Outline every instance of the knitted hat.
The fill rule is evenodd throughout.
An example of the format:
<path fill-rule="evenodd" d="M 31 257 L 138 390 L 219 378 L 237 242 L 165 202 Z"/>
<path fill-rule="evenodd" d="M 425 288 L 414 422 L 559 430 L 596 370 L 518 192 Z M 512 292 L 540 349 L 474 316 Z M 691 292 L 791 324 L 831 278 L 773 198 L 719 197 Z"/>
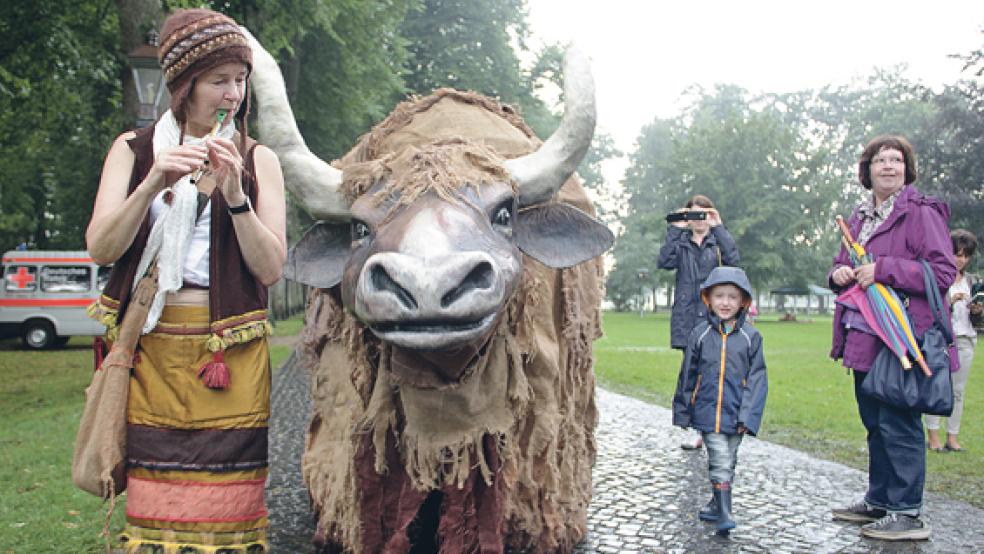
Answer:
<path fill-rule="evenodd" d="M 240 62 L 245 64 L 249 73 L 252 67 L 252 54 L 246 38 L 234 20 L 220 13 L 206 9 L 178 9 L 166 19 L 161 30 L 161 43 L 158 53 L 159 59 L 171 97 L 171 110 L 178 121 L 184 123 L 186 119 L 187 101 L 196 79 L 208 70 L 229 62 Z M 249 94 L 248 89 L 234 118 L 243 123 L 248 112 Z"/>

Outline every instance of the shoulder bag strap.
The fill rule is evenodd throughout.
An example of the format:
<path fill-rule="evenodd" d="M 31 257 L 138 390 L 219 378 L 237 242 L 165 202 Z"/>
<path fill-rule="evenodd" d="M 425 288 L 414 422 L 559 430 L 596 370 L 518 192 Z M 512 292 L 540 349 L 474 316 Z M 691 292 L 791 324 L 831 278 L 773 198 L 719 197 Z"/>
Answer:
<path fill-rule="evenodd" d="M 934 321 L 940 329 L 948 345 L 953 342 L 953 338 L 945 323 L 942 298 L 935 280 L 935 276 L 930 266 L 926 260 L 921 260 L 923 267 L 923 273 L 927 299 Z"/>

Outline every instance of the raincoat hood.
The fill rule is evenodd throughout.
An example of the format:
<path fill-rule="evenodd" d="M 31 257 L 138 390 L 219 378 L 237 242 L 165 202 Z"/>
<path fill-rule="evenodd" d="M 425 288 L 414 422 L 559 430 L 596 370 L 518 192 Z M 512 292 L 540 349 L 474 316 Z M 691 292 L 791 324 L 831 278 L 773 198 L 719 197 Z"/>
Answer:
<path fill-rule="evenodd" d="M 701 293 L 703 297 L 713 286 L 721 284 L 733 284 L 743 291 L 749 302 L 754 296 L 751 285 L 745 273 L 741 268 L 728 266 L 721 266 L 712 270 L 705 281 L 701 284 Z"/>

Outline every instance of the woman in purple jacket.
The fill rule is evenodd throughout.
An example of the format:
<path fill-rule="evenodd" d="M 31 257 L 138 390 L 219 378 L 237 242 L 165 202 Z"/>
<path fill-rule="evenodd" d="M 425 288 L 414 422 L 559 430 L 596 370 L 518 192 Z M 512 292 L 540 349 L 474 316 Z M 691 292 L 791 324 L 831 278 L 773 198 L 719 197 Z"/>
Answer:
<path fill-rule="evenodd" d="M 916 178 L 916 161 L 912 145 L 902 136 L 879 136 L 867 144 L 859 160 L 860 183 L 872 193 L 854 211 L 848 223 L 853 235 L 875 259 L 874 263 L 851 267 L 847 251 L 842 247 L 827 278 L 832 289 L 840 291 L 856 283 L 865 288 L 877 282 L 891 287 L 908 299 L 908 310 L 917 335 L 921 336 L 933 322 L 927 301 L 921 260 L 927 261 L 935 274 L 936 282 L 943 296 L 954 280 L 956 268 L 948 230 L 949 208 L 944 202 L 923 195 L 912 184 Z M 861 419 L 868 433 L 869 463 L 869 485 L 864 500 L 850 506 L 833 510 L 834 519 L 862 523 L 861 534 L 866 537 L 887 540 L 922 540 L 930 538 L 930 529 L 920 518 L 925 475 L 925 440 L 920 413 L 895 407 L 860 393 L 860 386 L 882 345 L 857 312 L 838 305 L 834 315 L 832 357 L 843 361 L 843 365 L 853 370 L 856 398 Z M 956 354 L 951 352 L 951 370 L 956 370 Z"/>

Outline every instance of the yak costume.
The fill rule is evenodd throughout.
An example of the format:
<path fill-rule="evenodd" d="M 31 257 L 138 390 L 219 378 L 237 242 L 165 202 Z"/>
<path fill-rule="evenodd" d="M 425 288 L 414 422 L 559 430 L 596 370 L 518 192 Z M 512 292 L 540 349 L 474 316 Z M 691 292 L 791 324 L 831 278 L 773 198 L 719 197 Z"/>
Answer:
<path fill-rule="evenodd" d="M 592 342 L 599 337 L 602 264 L 597 258 L 565 270 L 553 270 L 523 255 L 523 275 L 491 337 L 457 383 L 434 387 L 407 386 L 407 375 L 415 375 L 412 365 L 426 363 L 401 356 L 343 308 L 337 288 L 313 292 L 308 309 L 304 345 L 311 370 L 314 410 L 302 466 L 319 517 L 317 542 L 362 552 L 404 552 L 411 547 L 416 515 L 440 493 L 440 511 L 432 525 L 440 552 L 502 552 L 505 548 L 568 552 L 586 535 L 597 417 L 594 394 Z M 443 89 L 428 97 L 403 103 L 337 163 L 344 171 L 343 192 L 351 199 L 409 158 L 423 163 L 408 179 L 419 182 L 500 178 L 501 165 L 485 163 L 493 156 L 516 157 L 536 150 L 540 141 L 513 110 L 479 95 Z M 570 177 L 556 198 L 591 213 L 592 207 L 576 177 Z M 423 136 L 433 145 L 416 152 Z"/>

